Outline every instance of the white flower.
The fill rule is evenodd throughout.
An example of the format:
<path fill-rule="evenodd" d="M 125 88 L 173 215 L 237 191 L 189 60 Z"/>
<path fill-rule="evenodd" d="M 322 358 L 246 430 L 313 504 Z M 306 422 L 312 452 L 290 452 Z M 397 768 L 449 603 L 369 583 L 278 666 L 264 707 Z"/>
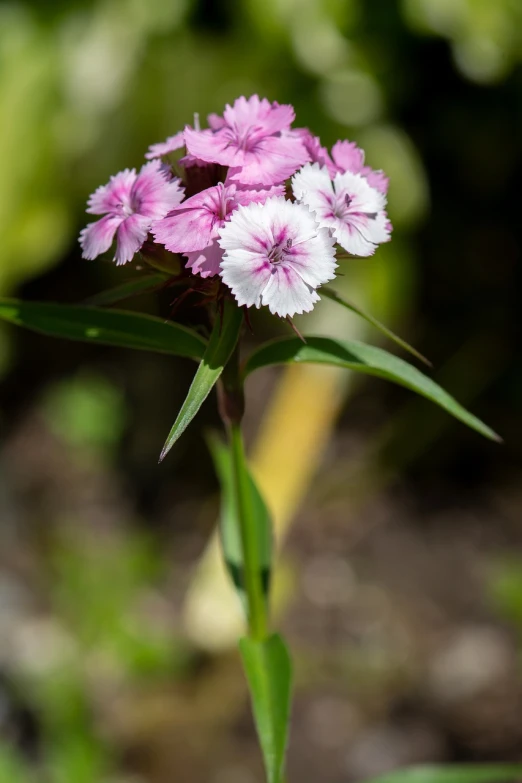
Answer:
<path fill-rule="evenodd" d="M 285 317 L 312 310 L 319 297 L 315 289 L 320 285 L 334 278 L 336 266 L 334 244 L 327 231 L 319 228 L 311 212 L 304 206 L 287 201 L 284 197 L 272 197 L 263 204 L 253 203 L 239 207 L 220 230 L 218 242 L 224 251 L 221 276 L 224 282 L 231 290 L 240 305 L 259 307 L 266 304 L 272 313 Z"/>
<path fill-rule="evenodd" d="M 377 245 L 389 241 L 391 227 L 385 211 L 386 201 L 385 195 L 372 187 L 364 176 L 348 171 L 336 174 L 333 183 L 326 168 L 315 163 L 306 165 L 292 177 L 292 189 L 297 201 L 308 206 L 313 213 L 320 227 L 329 229 L 337 242 L 349 253 L 359 256 L 368 256 L 373 254 Z"/>

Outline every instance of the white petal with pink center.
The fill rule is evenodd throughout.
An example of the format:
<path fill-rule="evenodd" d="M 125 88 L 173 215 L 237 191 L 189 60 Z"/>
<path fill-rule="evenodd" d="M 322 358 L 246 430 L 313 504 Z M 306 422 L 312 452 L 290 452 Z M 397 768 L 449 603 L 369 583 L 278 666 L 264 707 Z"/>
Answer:
<path fill-rule="evenodd" d="M 307 207 L 287 201 L 284 197 L 272 197 L 263 204 L 251 203 L 247 206 L 239 206 L 230 219 L 219 231 L 219 243 L 224 252 L 221 268 L 221 275 L 224 282 L 231 290 L 240 305 L 261 307 L 268 306 L 271 312 L 284 317 L 310 311 L 319 298 L 315 288 L 334 278 L 336 266 L 334 244 L 328 232 L 320 228 Z"/>
<path fill-rule="evenodd" d="M 292 177 L 292 187 L 295 198 L 310 209 L 321 227 L 329 230 L 337 242 L 349 253 L 359 256 L 369 256 L 373 254 L 378 244 L 389 241 L 391 226 L 385 211 L 386 201 L 385 195 L 372 187 L 363 175 L 351 172 L 337 173 L 332 183 L 327 168 L 314 164 L 307 164 Z"/>

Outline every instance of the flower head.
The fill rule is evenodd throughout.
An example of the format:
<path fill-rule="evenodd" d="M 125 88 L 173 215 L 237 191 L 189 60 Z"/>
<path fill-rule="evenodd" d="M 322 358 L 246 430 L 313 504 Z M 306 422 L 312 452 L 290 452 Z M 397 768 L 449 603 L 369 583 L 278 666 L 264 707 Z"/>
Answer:
<path fill-rule="evenodd" d="M 115 259 L 118 265 L 130 261 L 143 244 L 153 223 L 163 217 L 183 199 L 183 190 L 178 179 L 169 180 L 159 160 L 154 160 L 144 165 L 137 175 L 135 170 L 127 169 L 111 177 L 109 183 L 98 188 L 89 199 L 87 212 L 105 216 L 81 230 L 80 239 L 84 259 L 93 259 L 108 250 L 116 235 L 116 248 Z"/>
<path fill-rule="evenodd" d="M 285 317 L 309 311 L 319 299 L 316 288 L 334 277 L 336 268 L 334 244 L 327 231 L 319 228 L 313 216 L 305 206 L 289 202 L 283 197 L 272 197 L 263 204 L 251 203 L 247 206 L 239 206 L 227 223 L 220 229 L 218 243 L 224 251 L 221 276 L 224 282 L 231 290 L 239 305 L 256 306 L 267 305 L 272 313 Z"/>
<path fill-rule="evenodd" d="M 186 127 L 185 140 L 189 154 L 201 160 L 230 167 L 230 180 L 247 185 L 271 185 L 281 183 L 290 176 L 310 158 L 300 137 L 287 134 L 294 117 L 294 109 L 289 105 L 280 105 L 254 95 L 248 99 L 241 97 L 235 101 L 234 106 L 227 105 L 222 118 L 211 115 L 211 129 L 199 131 Z"/>
<path fill-rule="evenodd" d="M 299 202 L 308 206 L 314 214 L 319 226 L 330 230 L 336 241 L 349 253 L 359 256 L 368 256 L 373 254 L 377 245 L 389 240 L 391 227 L 385 211 L 386 199 L 382 193 L 372 187 L 363 175 L 350 172 L 336 173 L 333 183 L 326 168 L 322 168 L 317 164 L 308 164 L 295 174 L 292 180 L 292 187 L 294 195 Z"/>

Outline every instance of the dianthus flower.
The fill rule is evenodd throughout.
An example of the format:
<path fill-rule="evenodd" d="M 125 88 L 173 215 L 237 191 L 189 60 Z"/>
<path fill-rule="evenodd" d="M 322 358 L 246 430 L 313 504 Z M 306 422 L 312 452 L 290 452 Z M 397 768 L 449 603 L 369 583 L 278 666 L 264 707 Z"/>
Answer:
<path fill-rule="evenodd" d="M 247 185 L 257 185 L 268 186 L 281 183 L 290 176 L 310 158 L 300 137 L 287 133 L 295 116 L 293 108 L 289 105 L 282 105 L 254 95 L 247 99 L 243 97 L 236 100 L 233 106 L 227 105 L 222 118 L 213 114 L 209 119 L 212 128 L 200 131 L 186 127 L 185 140 L 188 152 L 200 160 L 230 167 L 229 178 L 233 181 Z"/>
<path fill-rule="evenodd" d="M 315 163 L 308 164 L 295 174 L 292 180 L 292 190 L 297 201 L 308 206 L 313 213 L 320 227 L 329 229 L 337 242 L 349 253 L 359 256 L 368 256 L 373 254 L 377 245 L 389 240 L 390 226 L 385 210 L 386 200 L 385 195 L 372 187 L 364 176 L 347 171 L 341 174 L 337 172 L 332 183 L 327 168 Z"/>
<path fill-rule="evenodd" d="M 160 161 L 154 160 L 144 165 L 137 175 L 135 169 L 127 169 L 111 177 L 109 184 L 99 187 L 89 198 L 87 212 L 92 214 L 105 215 L 99 220 L 90 224 L 80 232 L 80 241 L 84 258 L 93 259 L 108 250 L 116 235 L 116 247 L 115 260 L 118 265 L 124 264 L 130 261 L 143 244 L 154 221 L 159 220 L 180 203 L 183 197 L 183 190 L 178 179 L 169 179 Z"/>
<path fill-rule="evenodd" d="M 316 288 L 334 277 L 336 268 L 334 244 L 327 231 L 319 228 L 310 211 L 304 206 L 287 201 L 284 197 L 272 197 L 263 204 L 252 203 L 247 206 L 240 206 L 220 230 L 218 242 L 224 251 L 221 276 L 223 281 L 231 290 L 239 305 L 259 307 L 266 304 L 272 313 L 285 317 L 309 311 L 319 299 Z"/>

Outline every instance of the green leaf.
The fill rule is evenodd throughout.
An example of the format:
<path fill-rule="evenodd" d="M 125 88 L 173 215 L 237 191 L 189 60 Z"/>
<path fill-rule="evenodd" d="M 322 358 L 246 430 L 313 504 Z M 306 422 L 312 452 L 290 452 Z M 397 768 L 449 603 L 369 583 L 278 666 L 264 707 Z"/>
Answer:
<path fill-rule="evenodd" d="M 406 387 L 435 403 L 468 426 L 490 439 L 497 441 L 501 440 L 494 431 L 466 410 L 452 397 L 437 384 L 411 365 L 382 349 L 355 341 L 343 341 L 322 337 L 306 337 L 306 344 L 298 338 L 284 338 L 266 343 L 250 355 L 244 368 L 245 376 L 262 367 L 277 364 L 293 362 L 326 364 L 350 369 L 367 374 L 380 377 Z"/>
<path fill-rule="evenodd" d="M 522 764 L 471 764 L 469 765 L 450 765 L 446 766 L 426 765 L 399 770 L 383 775 L 365 783 L 506 783 L 520 779 L 522 775 Z"/>
<path fill-rule="evenodd" d="M 357 306 L 340 296 L 336 291 L 325 286 L 321 286 L 321 294 L 343 306 L 361 317 L 380 331 L 384 335 L 390 339 L 403 349 L 427 365 L 432 366 L 430 361 L 408 343 L 371 315 L 367 313 Z"/>
<path fill-rule="evenodd" d="M 222 317 L 216 319 L 208 345 L 181 409 L 169 434 L 161 453 L 159 461 L 161 462 L 184 431 L 197 413 L 221 374 L 237 343 L 243 320 L 243 312 L 233 300 L 225 300 Z"/>
<path fill-rule="evenodd" d="M 243 551 L 241 539 L 233 471 L 232 456 L 229 448 L 217 435 L 210 435 L 207 440 L 221 488 L 221 504 L 219 525 L 220 537 L 225 563 L 246 611 L 247 607 L 245 588 Z M 260 571 L 259 575 L 265 597 L 267 599 L 270 583 L 272 544 L 272 536 L 270 515 L 261 495 L 246 465 L 242 468 L 247 472 L 251 495 L 250 507 L 252 511 L 251 527 L 254 529 L 257 541 L 257 561 Z"/>
<path fill-rule="evenodd" d="M 287 648 L 279 635 L 273 635 L 262 641 L 257 641 L 250 638 L 242 638 L 239 643 L 243 664 L 250 689 L 255 722 L 264 760 L 268 783 L 281 783 L 282 779 L 290 715 L 292 672 L 291 662 Z"/>
<path fill-rule="evenodd" d="M 149 350 L 179 356 L 201 359 L 205 352 L 206 341 L 194 331 L 180 325 L 147 315 L 119 310 L 105 310 L 87 306 L 32 302 L 10 299 L 0 299 L 0 318 L 10 322 L 50 336 L 136 349 Z"/>
<path fill-rule="evenodd" d="M 164 285 L 168 278 L 165 274 L 151 274 L 134 279 L 129 280 L 115 287 L 97 294 L 84 301 L 86 305 L 99 306 L 111 305 L 117 302 L 151 291 Z"/>

